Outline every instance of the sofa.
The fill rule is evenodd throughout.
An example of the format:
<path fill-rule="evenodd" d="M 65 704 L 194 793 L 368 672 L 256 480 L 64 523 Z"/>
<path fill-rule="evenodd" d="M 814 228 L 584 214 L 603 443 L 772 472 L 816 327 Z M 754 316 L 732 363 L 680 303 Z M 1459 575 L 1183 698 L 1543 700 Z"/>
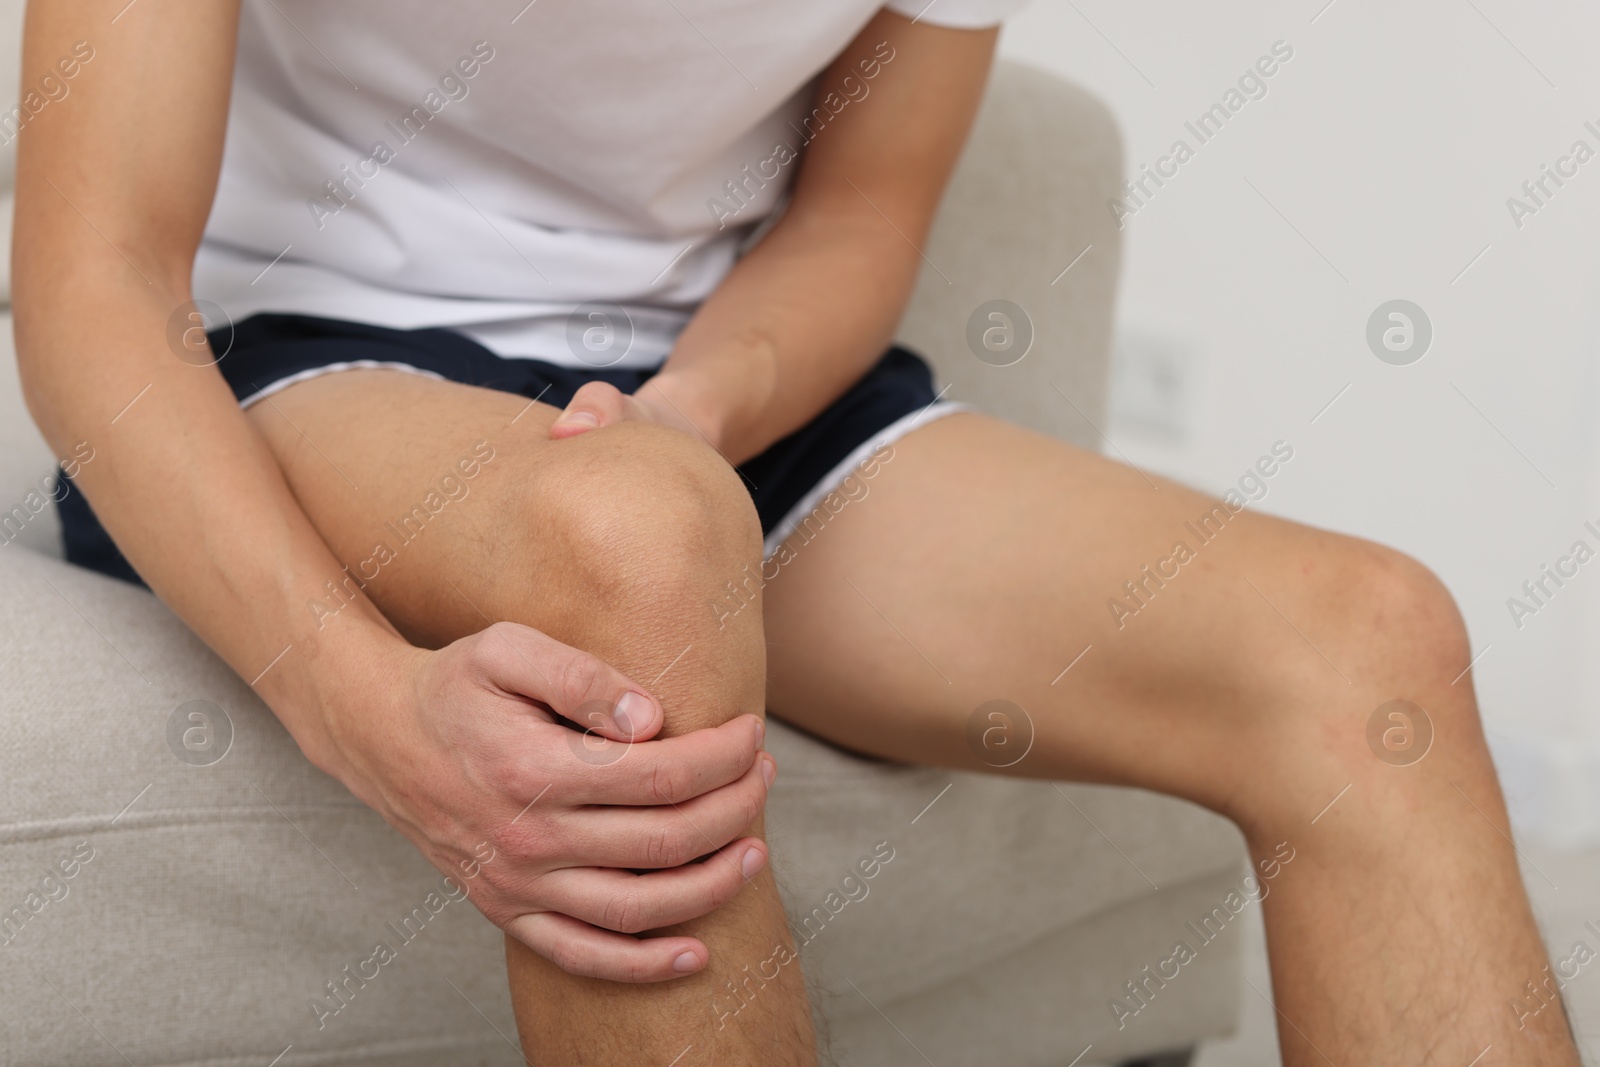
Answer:
<path fill-rule="evenodd" d="M 17 1065 L 240 1067 L 507 1065 L 518 1063 L 499 932 L 463 901 L 423 911 L 426 924 L 405 925 L 441 879 L 402 837 L 304 759 L 268 709 L 151 594 L 62 562 L 53 507 L 35 507 L 55 465 L 22 405 L 8 339 L 0 373 L 0 1064 Z M 775 721 L 767 737 L 782 769 L 768 806 L 775 870 L 793 921 L 809 932 L 802 952 L 827 1061 L 857 1065 L 1081 1067 L 1139 1061 L 1183 1063 L 1185 1051 L 1234 1029 L 1240 1012 L 1240 932 L 1225 931 L 1169 982 L 1146 977 L 1195 918 L 1209 914 L 1246 873 L 1242 839 L 1231 824 L 1190 804 L 1136 790 L 982 776 L 864 760 Z M 1120 140 L 1106 109 L 1079 90 L 1037 70 L 1001 62 L 935 228 L 900 339 L 934 361 L 950 397 L 1092 448 L 1104 408 L 1120 235 L 1105 205 L 1121 178 Z M 335 1017 L 321 1019 L 310 1003 L 381 939 L 402 947 Z M 871 853 L 892 855 L 865 890 L 840 896 L 840 879 Z M 206 745 L 180 743 L 190 729 L 202 729 Z"/>

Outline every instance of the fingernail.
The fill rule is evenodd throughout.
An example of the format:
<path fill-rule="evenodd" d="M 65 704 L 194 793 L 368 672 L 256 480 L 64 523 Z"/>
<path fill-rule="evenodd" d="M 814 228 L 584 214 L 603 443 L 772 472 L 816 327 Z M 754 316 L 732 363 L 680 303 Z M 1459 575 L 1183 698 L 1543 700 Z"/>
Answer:
<path fill-rule="evenodd" d="M 686 973 L 697 969 L 700 965 L 699 958 L 695 953 L 686 951 L 675 958 L 672 965 L 675 972 Z"/>
<path fill-rule="evenodd" d="M 769 756 L 762 756 L 763 763 L 762 774 L 766 785 L 769 789 L 776 777 L 777 769 L 775 760 Z"/>
<path fill-rule="evenodd" d="M 599 423 L 597 418 L 591 413 L 584 411 L 578 411 L 563 414 L 557 421 L 556 425 L 571 426 L 586 425 L 590 427 L 597 427 Z"/>
<path fill-rule="evenodd" d="M 636 736 L 651 725 L 654 713 L 649 700 L 640 694 L 630 691 L 619 700 L 614 711 L 613 718 L 617 728 L 629 737 Z"/>
<path fill-rule="evenodd" d="M 763 742 L 765 731 L 765 723 L 764 719 L 758 716 L 756 719 L 756 737 L 758 746 Z"/>
<path fill-rule="evenodd" d="M 741 868 L 743 875 L 747 880 L 754 877 L 764 864 L 764 856 L 762 850 L 751 846 L 746 852 L 741 861 Z"/>

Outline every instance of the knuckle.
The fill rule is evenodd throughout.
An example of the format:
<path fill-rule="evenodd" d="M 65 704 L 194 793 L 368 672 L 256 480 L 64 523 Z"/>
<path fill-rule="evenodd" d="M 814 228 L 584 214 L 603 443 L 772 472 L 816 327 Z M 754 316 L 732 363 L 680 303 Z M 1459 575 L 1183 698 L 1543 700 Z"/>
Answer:
<path fill-rule="evenodd" d="M 507 753 L 495 756 L 485 771 L 485 780 L 493 791 L 497 800 L 508 801 L 519 806 L 526 802 L 523 798 L 532 798 L 542 790 L 546 783 L 530 761 Z M 500 829 L 516 836 L 518 824 L 508 823 Z"/>
<path fill-rule="evenodd" d="M 522 636 L 520 628 L 514 623 L 499 621 L 490 624 L 480 631 L 465 638 L 463 647 L 466 666 L 473 672 L 480 675 L 492 675 L 503 669 L 515 653 L 518 639 Z"/>
<path fill-rule="evenodd" d="M 603 925 L 607 928 L 618 932 L 633 934 L 648 928 L 644 918 L 644 910 L 640 901 L 632 892 L 622 891 L 615 894 L 607 901 L 602 914 Z"/>
<path fill-rule="evenodd" d="M 484 782 L 495 793 L 508 796 L 513 795 L 520 784 L 523 776 L 516 762 L 503 755 L 497 755 L 490 758 L 482 770 Z"/>
<path fill-rule="evenodd" d="M 486 673 L 494 664 L 493 648 L 500 641 L 493 632 L 493 625 L 463 638 L 452 648 L 459 651 L 461 665 L 468 671 L 479 674 Z"/>
<path fill-rule="evenodd" d="M 519 629 L 515 624 L 507 620 L 497 620 L 489 624 L 482 632 L 486 635 L 492 636 L 498 639 L 508 638 Z"/>
<path fill-rule="evenodd" d="M 766 801 L 766 795 L 764 790 L 753 786 L 745 792 L 741 802 L 741 814 L 743 818 L 742 826 L 748 826 L 754 823 L 763 813 Z"/>
<path fill-rule="evenodd" d="M 508 825 L 499 827 L 491 831 L 488 838 L 497 859 L 509 859 L 523 861 L 535 861 L 542 857 L 546 850 L 546 835 L 532 833 L 521 827 Z M 480 864 L 480 873 L 492 884 L 496 884 L 510 873 L 506 863 L 490 863 Z"/>
<path fill-rule="evenodd" d="M 495 927 L 503 929 L 519 915 L 518 911 L 502 898 L 494 895 L 485 895 L 483 899 L 476 902 L 479 910 Z"/>
<path fill-rule="evenodd" d="M 688 859 L 681 831 L 673 826 L 666 826 L 651 831 L 646 840 L 645 857 L 650 867 L 667 868 L 679 866 Z"/>
<path fill-rule="evenodd" d="M 494 828 L 487 834 L 487 839 L 497 854 L 503 854 L 514 855 L 518 843 L 517 836 L 510 825 L 502 825 Z"/>
<path fill-rule="evenodd" d="M 499 894 L 507 894 L 513 889 L 516 883 L 515 874 L 508 864 L 503 864 L 485 866 L 480 869 L 479 876 L 490 890 Z M 508 850 L 507 855 L 512 855 Z"/>
<path fill-rule="evenodd" d="M 723 875 L 716 880 L 707 891 L 707 901 L 704 914 L 712 911 L 733 899 L 745 883 L 742 875 L 731 864 L 724 868 Z"/>
<path fill-rule="evenodd" d="M 690 772 L 687 768 L 678 764 L 662 762 L 655 765 L 651 772 L 649 784 L 650 795 L 657 803 L 666 804 L 675 803 L 688 797 L 691 786 Z"/>
<path fill-rule="evenodd" d="M 473 650 L 481 660 L 497 661 L 514 640 L 518 632 L 516 625 L 503 620 L 492 622 L 474 637 Z"/>
<path fill-rule="evenodd" d="M 590 695 L 596 691 L 600 680 L 601 668 L 599 661 L 590 655 L 574 650 L 562 657 L 559 672 L 559 692 L 571 714 L 569 717 L 584 729 L 592 729 L 596 724 L 583 713 L 592 710 L 599 711 L 598 707 L 591 709 L 584 707 L 590 700 Z"/>

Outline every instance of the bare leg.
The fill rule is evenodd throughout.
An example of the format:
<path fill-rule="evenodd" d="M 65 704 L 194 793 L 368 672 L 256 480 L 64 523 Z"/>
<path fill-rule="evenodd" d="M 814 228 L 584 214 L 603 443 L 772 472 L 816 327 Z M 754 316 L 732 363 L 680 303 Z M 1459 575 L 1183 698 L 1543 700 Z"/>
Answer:
<path fill-rule="evenodd" d="M 495 452 L 459 498 L 450 500 L 381 568 L 366 590 L 401 631 L 418 644 L 441 645 L 501 619 L 525 623 L 609 662 L 651 688 L 667 713 L 666 733 L 689 731 L 764 709 L 765 655 L 760 612 L 754 610 L 722 629 L 707 605 L 709 591 L 760 556 L 760 538 L 753 509 L 736 476 L 714 453 L 676 432 L 633 423 L 552 445 L 545 432 L 557 412 L 514 396 L 387 372 L 346 372 L 303 382 L 250 409 L 304 507 L 336 554 L 352 564 L 372 556 L 375 543 L 399 540 L 385 525 L 408 513 L 482 439 Z M 777 977 L 747 987 L 748 974 L 794 951 L 769 867 L 722 909 L 677 929 L 703 939 L 712 954 L 706 970 L 662 985 L 623 985 L 570 976 L 508 938 L 508 969 L 525 1055 L 542 1067 L 573 1063 L 668 1063 L 692 1045 L 695 1064 L 813 1064 L 815 1057 L 810 1015 L 798 960 L 777 968 Z M 658 843 L 665 863 L 685 862 L 709 850 L 686 820 L 681 837 Z"/>
<path fill-rule="evenodd" d="M 1258 861 L 1286 851 L 1264 905 L 1285 1064 L 1467 1064 L 1492 1044 L 1494 1062 L 1550 1065 L 1578 1063 L 1559 1005 L 1522 1020 L 1511 1007 L 1547 963 L 1518 871 L 1502 799 L 1476 714 L 1465 631 L 1446 589 L 1417 562 L 1380 546 L 1244 511 L 1211 516 L 1212 534 L 1196 529 L 1217 501 L 1065 445 L 976 415 L 955 415 L 909 435 L 856 498 L 809 541 L 798 532 L 766 595 L 771 711 L 860 751 L 916 762 L 984 770 L 967 741 L 968 716 L 983 702 L 1004 697 L 1026 709 L 1037 733 L 1032 752 L 1011 773 L 1141 786 L 1191 799 L 1236 820 Z M 1404 767 L 1380 760 L 1368 743 L 1368 723 L 1379 706 L 1401 698 L 1425 709 L 1435 736 L 1423 759 Z M 1180 540 L 1193 551 L 1187 562 L 1170 561 Z M 1114 619 L 1109 600 L 1139 609 Z M 1138 600 L 1129 599 L 1126 582 L 1146 583 Z"/>

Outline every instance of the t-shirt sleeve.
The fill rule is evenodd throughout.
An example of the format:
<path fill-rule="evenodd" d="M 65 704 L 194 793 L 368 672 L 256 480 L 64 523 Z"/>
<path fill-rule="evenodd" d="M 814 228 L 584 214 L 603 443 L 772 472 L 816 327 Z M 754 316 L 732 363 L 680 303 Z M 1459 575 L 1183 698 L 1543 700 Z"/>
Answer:
<path fill-rule="evenodd" d="M 1028 0 L 887 0 L 886 8 L 916 21 L 954 28 L 973 29 L 995 26 L 1027 4 Z"/>

